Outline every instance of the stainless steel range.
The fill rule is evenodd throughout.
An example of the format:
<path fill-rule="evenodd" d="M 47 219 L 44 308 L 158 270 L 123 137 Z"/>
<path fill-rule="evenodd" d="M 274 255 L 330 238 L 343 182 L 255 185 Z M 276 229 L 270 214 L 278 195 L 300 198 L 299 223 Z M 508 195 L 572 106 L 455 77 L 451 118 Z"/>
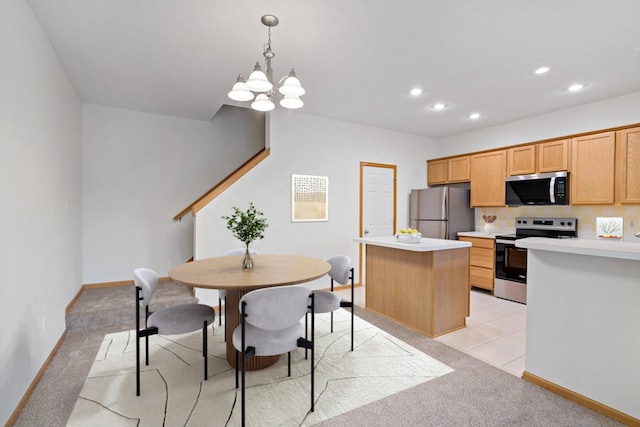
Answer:
<path fill-rule="evenodd" d="M 565 238 L 577 238 L 577 218 L 551 218 L 529 217 L 517 217 L 515 227 L 517 233 L 508 235 L 496 235 L 496 247 L 494 296 L 526 304 L 527 249 L 515 247 L 515 240 L 528 237 Z"/>

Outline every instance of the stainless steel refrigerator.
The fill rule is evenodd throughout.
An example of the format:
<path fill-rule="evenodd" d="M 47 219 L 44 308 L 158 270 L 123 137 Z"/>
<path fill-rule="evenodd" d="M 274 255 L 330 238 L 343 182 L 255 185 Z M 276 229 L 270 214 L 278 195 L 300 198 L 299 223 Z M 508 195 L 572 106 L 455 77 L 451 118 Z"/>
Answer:
<path fill-rule="evenodd" d="M 434 187 L 432 188 L 411 190 L 410 203 L 410 227 L 416 229 L 421 232 L 423 237 L 455 240 L 459 231 L 473 231 L 475 227 L 474 209 L 470 207 L 470 194 L 469 190 L 451 187 Z"/>

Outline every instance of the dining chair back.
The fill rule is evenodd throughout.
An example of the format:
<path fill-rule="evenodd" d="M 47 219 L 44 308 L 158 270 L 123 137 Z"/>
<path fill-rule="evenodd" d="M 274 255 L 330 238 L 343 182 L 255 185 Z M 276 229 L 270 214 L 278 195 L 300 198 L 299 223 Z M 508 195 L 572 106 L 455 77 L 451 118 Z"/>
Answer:
<path fill-rule="evenodd" d="M 309 310 L 314 313 L 314 298 L 312 290 L 300 285 L 284 286 L 258 289 L 247 293 L 240 299 L 239 308 L 241 315 L 241 323 L 234 331 L 232 339 L 236 352 L 236 389 L 238 385 L 238 375 L 240 355 L 242 360 L 241 375 L 242 380 L 241 399 L 241 409 L 242 425 L 245 425 L 246 362 L 254 356 L 271 356 L 287 353 L 288 361 L 288 376 L 291 376 L 291 351 L 298 347 L 310 350 L 311 354 L 311 411 L 314 411 L 314 336 L 313 329 L 310 341 L 304 337 L 305 331 L 301 321 Z"/>
<path fill-rule="evenodd" d="M 352 266 L 350 257 L 343 255 L 330 257 L 327 261 L 331 266 L 330 270 L 328 274 L 330 278 L 330 291 L 324 290 L 314 290 L 315 298 L 315 313 L 331 313 L 331 331 L 333 334 L 333 312 L 341 308 L 351 308 L 351 352 L 354 348 L 354 270 Z M 350 284 L 351 296 L 351 301 L 344 300 L 334 293 L 334 286 L 335 282 L 341 285 Z"/>
<path fill-rule="evenodd" d="M 214 322 L 215 312 L 210 306 L 195 303 L 175 305 L 153 311 L 149 310 L 149 305 L 158 286 L 158 277 L 155 271 L 147 268 L 139 268 L 134 270 L 134 281 L 136 292 L 136 396 L 140 396 L 140 338 L 145 338 L 145 364 L 149 366 L 149 336 L 157 334 L 168 335 L 186 334 L 202 328 L 203 340 L 202 352 L 204 360 L 204 379 L 207 380 L 208 374 L 207 339 L 207 326 Z M 141 327 L 141 316 L 144 320 L 144 327 Z M 144 314 L 139 310 L 144 308 Z"/>

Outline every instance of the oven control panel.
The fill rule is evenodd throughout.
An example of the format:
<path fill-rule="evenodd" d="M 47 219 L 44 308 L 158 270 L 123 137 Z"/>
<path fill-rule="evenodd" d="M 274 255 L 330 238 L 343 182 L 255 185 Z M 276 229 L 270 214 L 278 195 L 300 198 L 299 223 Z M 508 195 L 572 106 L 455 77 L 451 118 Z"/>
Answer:
<path fill-rule="evenodd" d="M 552 230 L 556 230 L 577 231 L 577 218 L 549 218 L 527 217 L 518 217 L 516 220 L 516 229 Z"/>

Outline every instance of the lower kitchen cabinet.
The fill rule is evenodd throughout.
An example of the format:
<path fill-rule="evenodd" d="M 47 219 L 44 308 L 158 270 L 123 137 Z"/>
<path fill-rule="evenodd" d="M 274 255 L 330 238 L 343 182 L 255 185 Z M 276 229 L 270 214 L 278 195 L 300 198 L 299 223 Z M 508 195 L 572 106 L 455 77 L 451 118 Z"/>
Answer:
<path fill-rule="evenodd" d="M 495 239 L 491 237 L 476 237 L 460 236 L 458 240 L 470 242 L 472 246 L 470 249 L 470 285 L 476 287 L 487 289 L 493 291 L 494 287 L 495 261 Z"/>

